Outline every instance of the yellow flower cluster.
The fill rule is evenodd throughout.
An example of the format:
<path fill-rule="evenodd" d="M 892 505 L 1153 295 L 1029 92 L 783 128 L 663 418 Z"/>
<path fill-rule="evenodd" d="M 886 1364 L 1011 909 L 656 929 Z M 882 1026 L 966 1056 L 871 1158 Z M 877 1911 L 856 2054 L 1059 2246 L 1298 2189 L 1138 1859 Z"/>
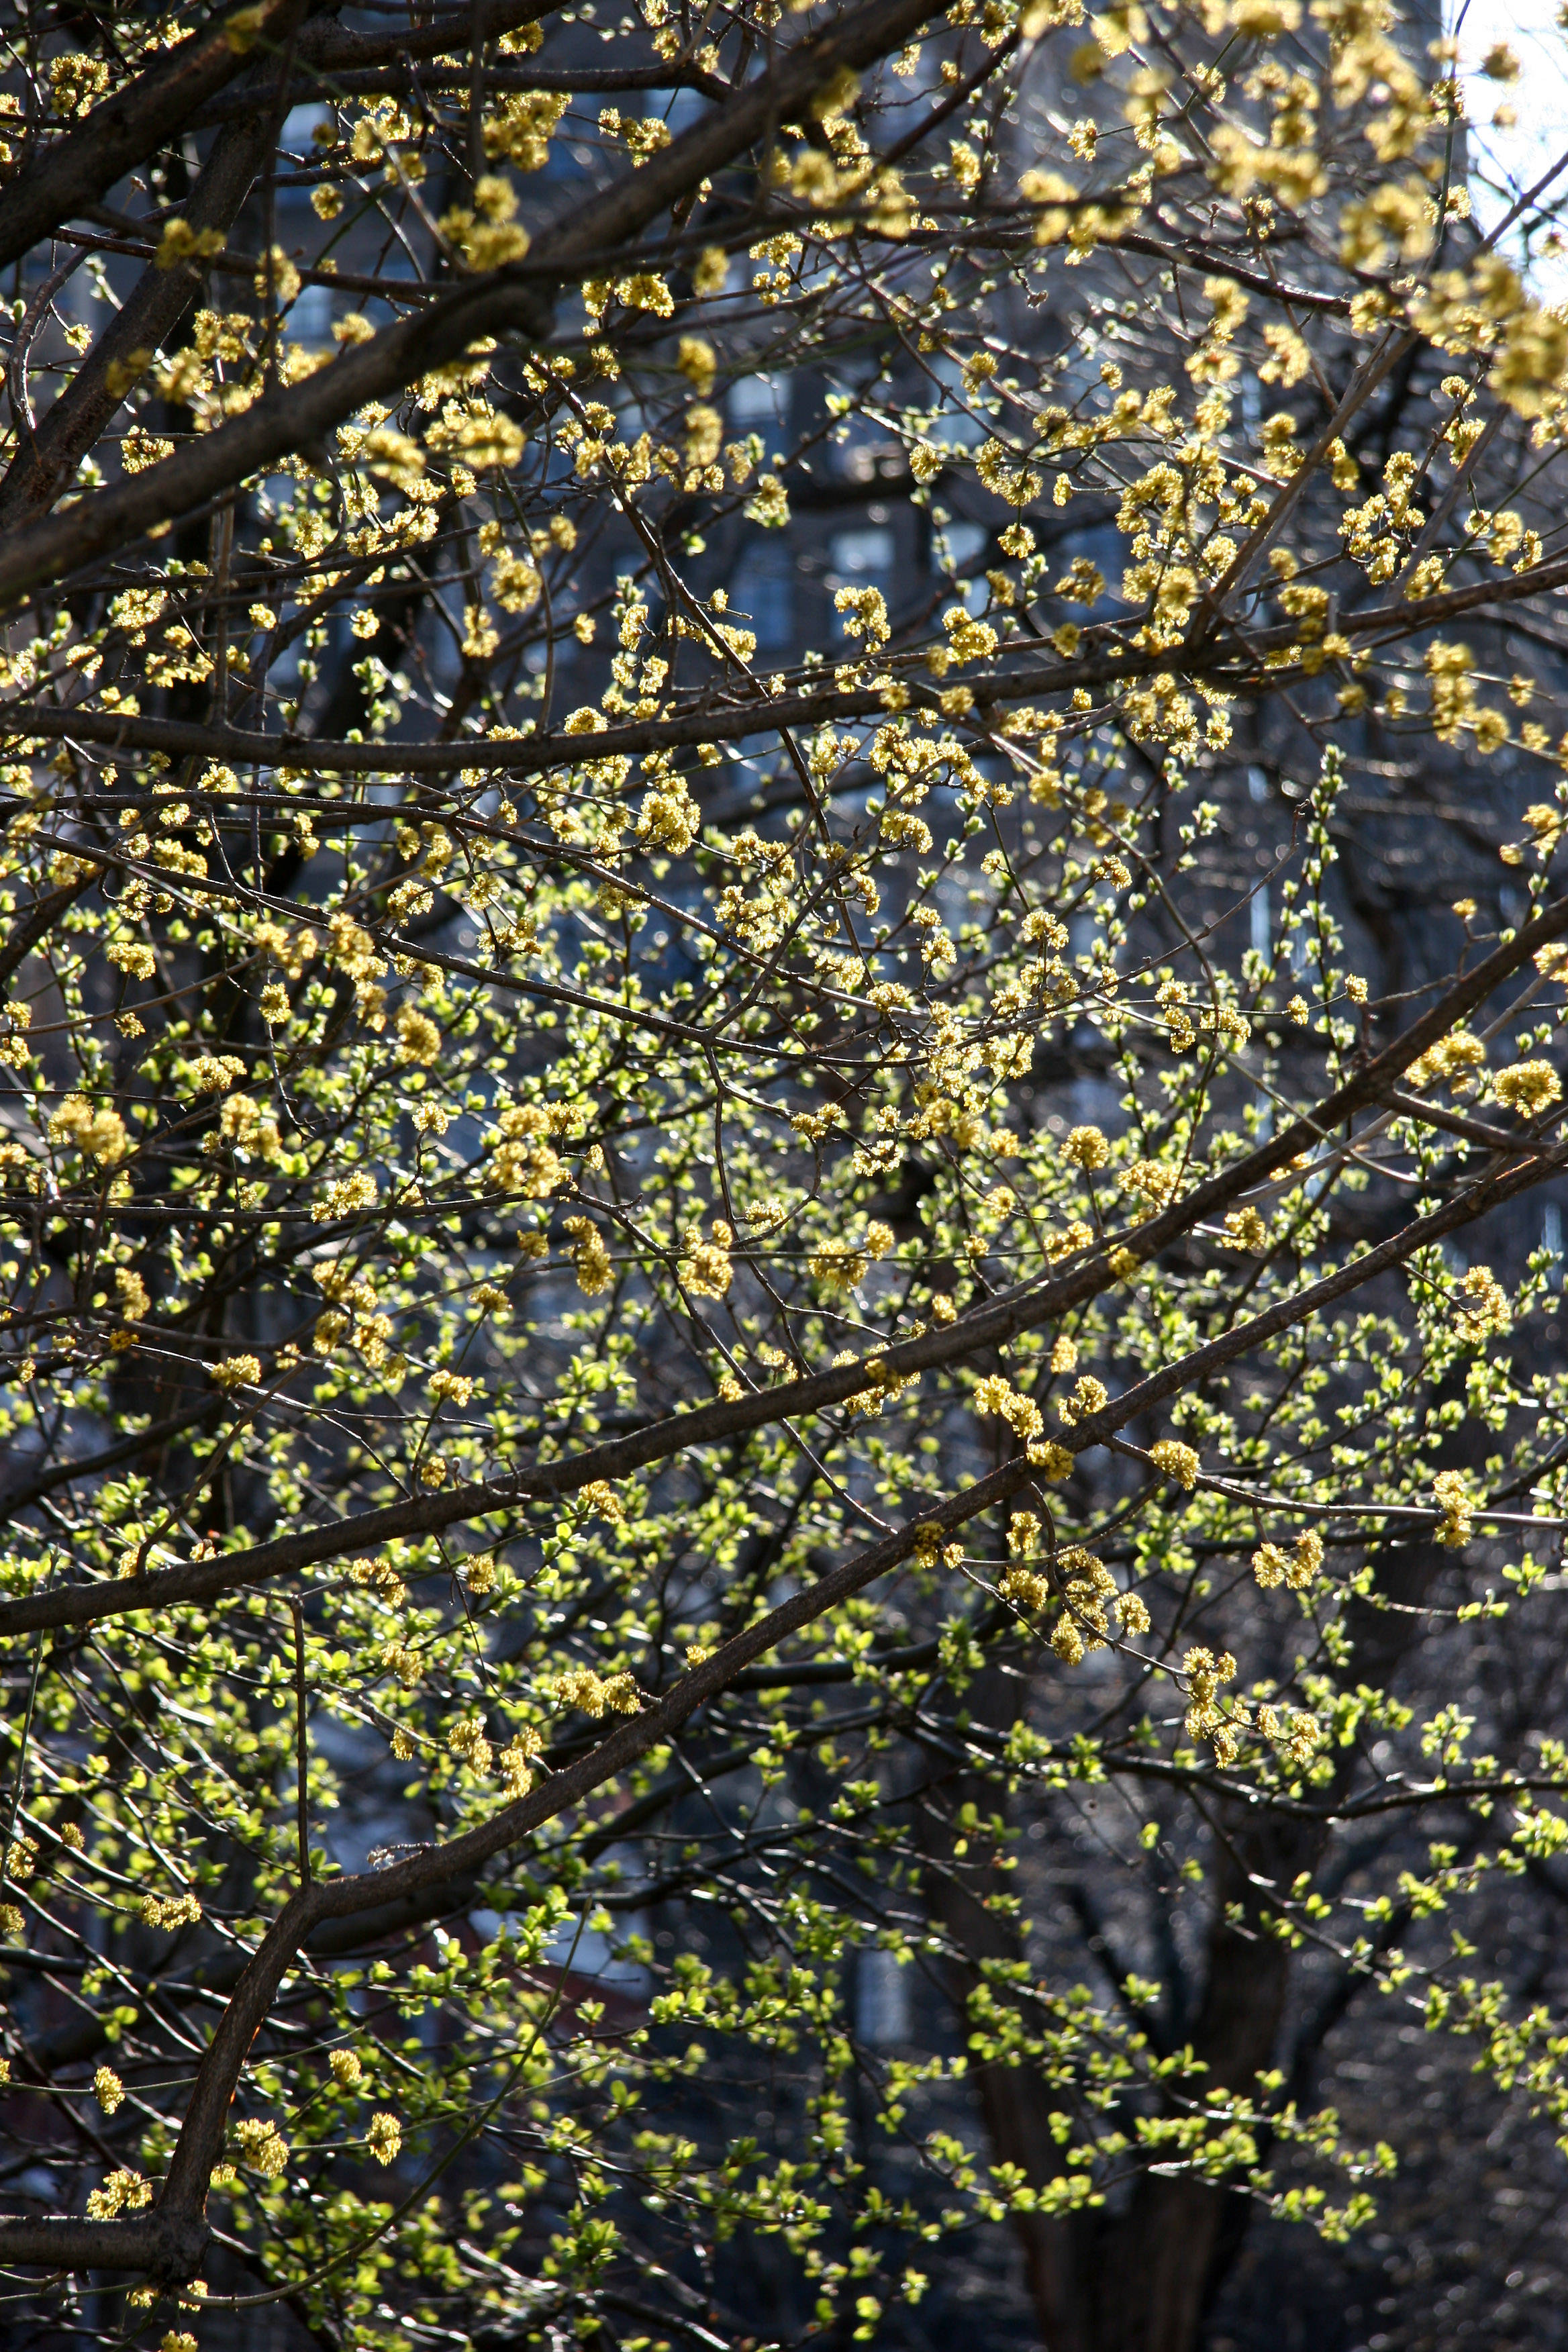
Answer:
<path fill-rule="evenodd" d="M 289 2145 L 274 2123 L 268 2119 L 251 2118 L 240 2121 L 235 2127 L 235 2139 L 243 2159 L 250 2168 L 268 2178 L 278 2178 L 287 2170 L 289 2153 Z"/>
<path fill-rule="evenodd" d="M 572 1216 L 563 1220 L 563 1229 L 574 1240 L 574 1265 L 578 1286 L 585 1297 L 597 1297 L 609 1288 L 613 1278 L 613 1262 L 606 1244 L 591 1219 L 582 1216 Z"/>
<path fill-rule="evenodd" d="M 1160 1441 L 1150 1448 L 1150 1460 L 1163 1475 L 1190 1492 L 1195 1485 L 1200 1470 L 1200 1457 L 1194 1449 L 1181 1441 L 1168 1439 Z"/>
<path fill-rule="evenodd" d="M 575 1708 L 596 1718 L 607 1711 L 629 1715 L 638 1712 L 641 1702 L 633 1675 L 625 1672 L 605 1678 L 590 1668 L 575 1667 L 556 1676 L 549 1687 L 558 1707 Z"/>
<path fill-rule="evenodd" d="M 684 1236 L 685 1254 L 679 1266 L 679 1277 L 686 1288 L 698 1297 L 719 1297 L 727 1294 L 732 1279 L 732 1266 L 730 1254 L 734 1239 L 733 1230 L 724 1220 L 714 1220 L 710 1240 L 703 1241 L 699 1226 L 689 1226 Z"/>
<path fill-rule="evenodd" d="M 1097 1170 L 1107 1165 L 1110 1155 L 1110 1145 L 1102 1131 L 1096 1126 L 1079 1125 L 1071 1129 L 1061 1145 L 1061 1156 L 1068 1164 L 1087 1170 Z"/>
<path fill-rule="evenodd" d="M 1462 1474 L 1456 1470 L 1440 1473 L 1434 1482 L 1434 1493 L 1442 1516 L 1436 1533 L 1436 1542 L 1448 1549 L 1461 1549 L 1469 1541 L 1474 1530 L 1475 1505 Z"/>
<path fill-rule="evenodd" d="M 1562 1084 L 1554 1066 L 1543 1059 L 1532 1059 L 1509 1066 L 1497 1073 L 1492 1087 L 1499 1100 L 1526 1118 L 1534 1118 L 1562 1099 Z"/>
<path fill-rule="evenodd" d="M 151 2185 L 140 2172 L 121 2167 L 110 2173 L 101 2188 L 89 2193 L 87 2200 L 87 2213 L 91 2219 L 110 2219 L 121 2212 L 141 2210 L 152 2202 L 153 2192 Z"/>
<path fill-rule="evenodd" d="M 62 1144 L 105 1165 L 113 1165 L 125 1156 L 130 1139 L 121 1116 L 110 1108 L 97 1108 L 81 1095 L 72 1095 L 62 1103 L 49 1119 L 47 1132 L 50 1143 Z"/>
<path fill-rule="evenodd" d="M 973 1409 L 978 1417 L 996 1416 L 1004 1419 L 1021 1441 L 1038 1439 L 1045 1424 L 1037 1403 L 1017 1391 L 1001 1375 L 989 1375 L 977 1381 L 972 1399 Z"/>
<path fill-rule="evenodd" d="M 1296 1591 L 1310 1588 L 1321 1570 L 1325 1553 L 1322 1539 L 1315 1531 L 1308 1530 L 1299 1535 L 1290 1552 L 1272 1542 L 1265 1542 L 1252 1556 L 1251 1565 L 1258 1585 L 1266 1589 L 1284 1584 Z"/>

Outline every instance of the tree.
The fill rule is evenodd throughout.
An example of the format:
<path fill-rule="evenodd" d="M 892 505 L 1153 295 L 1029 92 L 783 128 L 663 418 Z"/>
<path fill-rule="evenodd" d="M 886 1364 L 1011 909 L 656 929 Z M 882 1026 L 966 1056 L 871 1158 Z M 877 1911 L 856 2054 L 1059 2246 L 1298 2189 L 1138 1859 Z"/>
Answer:
<path fill-rule="evenodd" d="M 1386 2042 L 1415 2014 L 1555 2132 L 1568 2121 L 1554 2011 L 1489 1959 L 1497 1890 L 1552 1882 L 1568 1765 L 1552 1679 L 1471 1695 L 1483 1645 L 1540 1643 L 1567 1496 L 1554 1245 L 1532 1246 L 1518 1203 L 1563 1169 L 1559 593 L 1567 324 L 1529 291 L 1551 190 L 1473 225 L 1454 59 L 1367 0 L 1212 0 L 1194 11 L 999 0 L 625 16 L 494 0 L 373 31 L 271 0 L 207 22 L 45 8 L 13 33 L 0 254 L 16 268 L 4 483 L 5 1437 L 7 2263 L 34 2335 L 184 2344 L 269 2303 L 321 2345 L 917 2340 L 1008 2223 L 1051 2352 L 1192 2347 L 1254 2210 L 1342 2243 L 1396 2189 L 1398 2116 L 1354 2135 L 1312 2093 L 1317 2053 L 1350 2014 Z M 1415 934 L 1377 900 L 1379 841 L 1415 804 L 1421 874 L 1467 894 Z M 1100 1842 L 1063 1910 L 1024 1832 Z M 822 539 L 823 520 L 897 497 L 873 556 Z M 1367 814 L 1348 782 L 1405 764 L 1409 794 Z M 776 631 L 755 607 L 780 577 L 806 602 Z"/>

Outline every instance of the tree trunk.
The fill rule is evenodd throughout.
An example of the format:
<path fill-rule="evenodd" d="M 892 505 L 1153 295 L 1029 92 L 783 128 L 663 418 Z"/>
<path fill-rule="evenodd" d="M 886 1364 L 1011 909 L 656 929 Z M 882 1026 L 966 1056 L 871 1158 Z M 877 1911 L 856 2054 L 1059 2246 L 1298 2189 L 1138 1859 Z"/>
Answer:
<path fill-rule="evenodd" d="M 1143 2175 L 1125 2207 L 1058 2220 L 1024 2213 L 1014 2218 L 1044 2352 L 1196 2352 L 1205 2315 L 1240 2250 L 1251 2208 L 1244 2198 L 1207 2180 Z M 1214 1912 L 1206 1943 L 1203 1984 L 1190 2038 L 1207 2088 L 1247 2094 L 1275 2063 L 1289 1985 L 1289 1948 L 1267 1932 L 1266 1917 L 1300 1875 L 1318 1869 L 1332 1833 L 1328 1823 L 1252 1813 L 1220 1819 L 1221 1845 L 1213 1875 Z M 926 1901 L 956 1948 L 948 1969 L 949 1995 L 962 2016 L 988 1961 L 1016 1962 L 1024 1957 L 1013 1918 L 987 1908 L 985 1897 L 1005 1885 L 985 1856 L 958 1857 L 952 1820 L 969 1800 L 994 1810 L 996 1792 L 959 1777 L 944 1785 L 925 1822 Z M 1383 1687 L 1421 1633 L 1421 1606 L 1453 1555 L 1428 1542 L 1389 1549 L 1379 1586 L 1394 1611 L 1354 1602 L 1346 1612 L 1358 1679 Z M 972 2075 L 995 2163 L 1016 2165 L 1035 2186 L 1059 2175 L 1062 2158 L 1047 2122 L 1056 2099 L 1049 2084 L 1026 2066 L 991 2063 Z M 1018 1713 L 1027 1686 L 1022 1677 L 987 1675 L 975 1686 L 976 1713 L 1001 1729 Z M 1318 1792 L 1327 1808 L 1355 1767 L 1348 1752 L 1331 1785 Z"/>

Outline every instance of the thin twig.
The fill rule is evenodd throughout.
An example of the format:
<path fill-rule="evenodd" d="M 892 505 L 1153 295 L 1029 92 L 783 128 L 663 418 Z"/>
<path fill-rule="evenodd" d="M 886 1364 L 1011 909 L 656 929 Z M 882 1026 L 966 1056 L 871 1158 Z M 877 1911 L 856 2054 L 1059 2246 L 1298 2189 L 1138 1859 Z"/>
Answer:
<path fill-rule="evenodd" d="M 301 1599 L 291 1597 L 289 1602 L 294 1630 L 294 1672 L 296 1707 L 297 1828 L 300 1881 L 302 1888 L 309 1885 L 312 1877 L 309 1837 L 307 1707 L 305 1673 L 303 1613 Z"/>

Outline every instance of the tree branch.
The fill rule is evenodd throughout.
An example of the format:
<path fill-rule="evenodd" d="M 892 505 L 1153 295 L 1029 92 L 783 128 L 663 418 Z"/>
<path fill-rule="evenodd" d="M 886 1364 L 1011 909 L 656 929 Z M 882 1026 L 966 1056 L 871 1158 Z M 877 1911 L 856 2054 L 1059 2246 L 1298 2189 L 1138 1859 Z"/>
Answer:
<path fill-rule="evenodd" d="M 984 1480 L 932 1506 L 787 1600 L 680 1677 L 659 1702 L 625 1723 L 583 1758 L 476 1828 L 381 1871 L 304 1883 L 280 1912 L 243 1971 L 200 2067 L 155 2219 L 169 2225 L 157 2259 L 199 2258 L 205 2226 L 199 2220 L 245 2058 L 297 1953 L 320 1924 L 418 1895 L 480 1866 L 573 1807 L 679 1729 L 699 1706 L 725 1691 L 733 1677 L 767 1651 L 837 1606 L 910 1556 L 927 1529 L 945 1535 L 1013 1496 L 1037 1475 L 1026 1454 L 1015 1456 Z M 1116 1429 L 1371 1279 L 1384 1270 L 1542 1180 L 1538 1164 L 1530 1161 L 1495 1174 L 1319 1282 L 1166 1366 L 1064 1433 L 1063 1443 L 1075 1454 L 1106 1440 Z M 57 2267 L 150 2268 L 145 2242 L 124 2241 L 120 2222 L 61 2223 Z M 0 2261 L 39 2262 L 42 2223 L 0 2223 Z"/>
<path fill-rule="evenodd" d="M 14 528 L 26 517 L 47 510 L 126 396 L 124 390 L 110 391 L 111 369 L 128 374 L 132 353 L 160 349 L 195 298 L 199 280 L 189 268 L 162 268 L 155 264 L 148 268 L 31 436 L 19 446 L 0 485 L 0 528 Z M 272 144 L 272 110 L 250 97 L 243 119 L 216 138 L 182 213 L 192 227 L 227 230 L 239 215 L 260 164 Z"/>
<path fill-rule="evenodd" d="M 0 194 L 0 267 L 12 262 L 50 236 L 59 224 L 99 200 L 119 179 L 185 128 L 191 114 L 251 64 L 249 52 L 231 40 L 226 25 L 232 9 L 228 9 L 110 98 L 40 153 Z M 285 41 L 305 12 L 305 0 L 266 0 L 252 44 L 267 47 Z"/>
<path fill-rule="evenodd" d="M 957 1320 L 853 1362 L 653 1423 L 574 1456 L 489 1481 L 426 1493 L 213 1560 L 84 1587 L 63 1587 L 0 1604 L 0 1638 L 206 1600 L 395 1539 L 427 1535 L 532 1501 L 561 1498 L 594 1481 L 624 1478 L 659 1460 L 838 1404 L 868 1386 L 909 1378 L 993 1349 L 1085 1303 L 1118 1279 L 1110 1258 L 1119 1245 L 1144 1263 L 1295 1160 L 1382 1096 L 1406 1068 L 1545 944 L 1568 932 L 1567 897 L 1551 906 L 1484 960 L 1391 1045 L 1312 1109 L 1136 1228 L 1096 1248 L 1071 1270 L 1015 1290 Z M 1419 1231 L 1446 1232 L 1480 1212 L 1452 1204 L 1352 1264 L 1354 1279 L 1399 1258 L 1401 1240 Z M 1291 1297 L 1246 1330 L 1278 1329 L 1337 1290 L 1322 1286 Z M 1075 1451 L 1121 1425 L 1100 1414 L 1062 1438 Z M 1526 1181 L 1539 1181 L 1545 1163 L 1531 1159 Z M 1159 1375 L 1158 1396 L 1173 1393 L 1169 1373 Z"/>
<path fill-rule="evenodd" d="M 774 68 L 647 163 L 628 172 L 536 242 L 527 276 L 511 268 L 476 277 L 414 319 L 401 320 L 300 383 L 268 394 L 239 416 L 132 478 L 75 504 L 64 514 L 14 534 L 0 562 L 0 601 L 12 601 L 46 582 L 52 583 L 206 503 L 284 455 L 311 446 L 360 408 L 465 352 L 483 335 L 514 331 L 539 341 L 550 332 L 553 306 L 542 280 L 565 281 L 588 260 L 636 236 L 686 194 L 742 154 L 845 68 L 863 68 L 902 44 L 939 10 L 928 0 L 864 0 L 864 5 L 795 44 Z"/>
<path fill-rule="evenodd" d="M 107 711 L 31 704 L 0 707 L 1 740 L 35 737 L 207 757 L 238 764 L 295 763 L 330 773 L 441 775 L 473 767 L 500 770 L 522 778 L 583 759 L 583 739 L 557 733 L 519 738 L 465 736 L 443 742 L 365 742 L 240 730 Z M 606 728 L 593 737 L 595 759 L 686 747 L 771 728 L 870 716 L 888 709 L 881 687 L 759 696 L 754 700 L 712 699 L 670 717 Z M 1406 640 L 1426 629 L 1489 605 L 1509 606 L 1568 584 L 1568 557 L 1522 573 L 1393 606 L 1384 605 L 1342 615 L 1337 626 L 1347 635 Z M 1089 687 L 1121 686 L 1170 669 L 1170 652 L 1105 653 L 999 671 L 976 678 L 973 688 L 981 726 L 995 706 Z M 1247 633 L 1245 669 L 1216 635 L 1184 656 L 1184 674 L 1221 683 L 1233 693 L 1256 681 L 1263 655 L 1298 641 L 1299 626 L 1289 624 Z M 941 692 L 918 677 L 905 679 L 913 709 L 939 715 Z M 426 314 L 404 323 L 417 333 Z"/>

